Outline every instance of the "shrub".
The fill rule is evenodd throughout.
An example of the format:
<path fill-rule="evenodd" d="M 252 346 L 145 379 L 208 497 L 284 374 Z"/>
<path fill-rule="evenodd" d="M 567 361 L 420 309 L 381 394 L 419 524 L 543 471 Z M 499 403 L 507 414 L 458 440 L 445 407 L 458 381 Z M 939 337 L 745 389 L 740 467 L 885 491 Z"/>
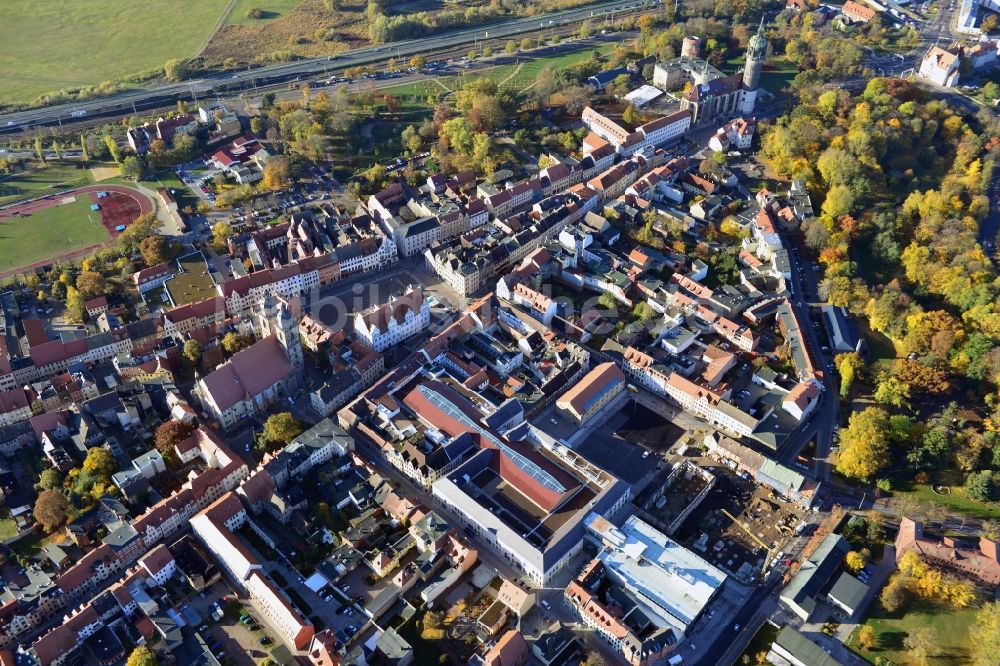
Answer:
<path fill-rule="evenodd" d="M 259 19 L 263 18 L 263 14 L 262 10 L 256 7 L 250 7 L 246 12 L 246 17 L 252 19 Z"/>

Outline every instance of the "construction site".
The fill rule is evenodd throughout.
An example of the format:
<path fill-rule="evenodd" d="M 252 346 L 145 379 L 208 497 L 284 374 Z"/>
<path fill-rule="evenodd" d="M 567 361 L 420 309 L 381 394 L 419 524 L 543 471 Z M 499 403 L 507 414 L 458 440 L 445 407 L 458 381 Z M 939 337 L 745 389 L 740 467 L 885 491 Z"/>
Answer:
<path fill-rule="evenodd" d="M 784 501 L 768 487 L 759 485 L 749 478 L 742 478 L 725 466 L 710 469 L 716 481 L 695 508 L 691 510 L 676 531 L 675 538 L 698 553 L 710 562 L 744 583 L 752 583 L 779 557 L 785 545 L 803 522 L 800 508 L 793 503 Z"/>
<path fill-rule="evenodd" d="M 637 497 L 635 501 L 640 517 L 645 521 L 669 536 L 673 535 L 690 514 L 694 511 L 707 496 L 716 483 L 716 476 L 709 471 L 685 459 L 676 463 L 646 487 Z"/>

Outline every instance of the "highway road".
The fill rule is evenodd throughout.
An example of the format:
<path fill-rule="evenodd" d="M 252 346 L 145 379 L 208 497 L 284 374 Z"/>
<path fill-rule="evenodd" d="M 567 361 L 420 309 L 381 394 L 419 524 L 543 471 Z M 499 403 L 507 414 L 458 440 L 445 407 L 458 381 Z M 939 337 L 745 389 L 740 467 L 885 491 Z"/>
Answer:
<path fill-rule="evenodd" d="M 401 41 L 354 50 L 345 55 L 301 60 L 233 73 L 225 72 L 179 83 L 149 87 L 102 98 L 16 112 L 0 115 L 0 134 L 24 131 L 28 127 L 54 125 L 84 117 L 103 117 L 171 104 L 177 99 L 196 99 L 217 94 L 230 94 L 309 77 L 328 76 L 333 72 L 351 67 L 368 65 L 393 58 L 406 59 L 415 54 L 453 48 L 458 45 L 505 38 L 542 29 L 553 28 L 594 18 L 612 17 L 618 12 L 657 7 L 659 3 L 652 0 L 609 0 L 578 8 L 441 33 L 424 38 Z"/>

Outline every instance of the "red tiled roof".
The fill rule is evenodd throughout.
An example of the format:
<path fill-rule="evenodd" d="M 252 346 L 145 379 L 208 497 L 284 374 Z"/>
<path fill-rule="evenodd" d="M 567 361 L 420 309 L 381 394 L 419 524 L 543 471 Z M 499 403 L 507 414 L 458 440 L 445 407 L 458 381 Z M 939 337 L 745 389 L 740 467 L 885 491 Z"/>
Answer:
<path fill-rule="evenodd" d="M 293 372 L 293 367 L 289 362 L 274 336 L 270 336 L 233 355 L 225 365 L 203 378 L 202 382 L 220 410 L 225 410 L 240 401 L 259 394 Z"/>
<path fill-rule="evenodd" d="M 368 326 L 384 332 L 388 329 L 390 317 L 394 318 L 399 324 L 403 323 L 408 312 L 413 312 L 415 317 L 422 308 L 424 298 L 421 288 L 413 288 L 392 302 L 383 305 L 363 316 L 364 321 Z"/>
<path fill-rule="evenodd" d="M 29 421 L 37 439 L 40 441 L 43 433 L 49 431 L 53 430 L 60 425 L 65 425 L 65 412 L 58 411 L 45 413 L 32 417 Z"/>
<path fill-rule="evenodd" d="M 140 286 L 145 283 L 170 274 L 174 272 L 174 262 L 165 262 L 141 270 L 133 273 L 132 278 L 135 285 Z"/>
<path fill-rule="evenodd" d="M 483 657 L 486 666 L 519 666 L 525 662 L 528 656 L 528 647 L 521 633 L 515 629 L 509 629 Z"/>
<path fill-rule="evenodd" d="M 20 388 L 16 388 L 0 392 L 0 412 L 5 414 L 11 412 L 28 407 L 29 403 L 28 398 L 24 390 Z"/>
<path fill-rule="evenodd" d="M 161 544 L 155 548 L 142 558 L 139 561 L 151 575 L 155 575 L 167 567 L 174 559 L 172 555 L 165 545 Z"/>
<path fill-rule="evenodd" d="M 55 579 L 55 583 L 64 593 L 68 593 L 82 585 L 87 579 L 94 575 L 94 568 L 97 563 L 102 561 L 108 564 L 116 560 L 114 553 L 109 545 L 103 544 L 82 557 L 79 561 L 64 573 Z"/>
<path fill-rule="evenodd" d="M 595 395 L 605 390 L 612 384 L 624 382 L 625 376 L 613 362 L 606 362 L 595 367 L 560 398 L 558 402 L 571 405 L 578 414 L 583 414 L 586 410 L 586 403 L 592 399 Z"/>
<path fill-rule="evenodd" d="M 101 296 L 96 298 L 86 301 L 84 305 L 85 306 L 85 310 L 89 311 L 101 307 L 108 307 L 108 301 L 105 296 Z"/>
<path fill-rule="evenodd" d="M 22 323 L 28 343 L 30 349 L 48 342 L 48 338 L 45 331 L 44 323 L 39 318 L 24 318 Z"/>

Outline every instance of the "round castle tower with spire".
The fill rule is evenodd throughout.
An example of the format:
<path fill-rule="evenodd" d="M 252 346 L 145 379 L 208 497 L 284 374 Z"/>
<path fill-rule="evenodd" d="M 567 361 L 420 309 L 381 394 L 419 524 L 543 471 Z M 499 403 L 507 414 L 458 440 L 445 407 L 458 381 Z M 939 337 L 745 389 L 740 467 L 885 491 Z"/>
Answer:
<path fill-rule="evenodd" d="M 742 79 L 741 114 L 748 115 L 753 114 L 759 87 L 759 81 L 766 55 L 768 43 L 764 33 L 764 21 L 762 17 L 758 31 L 749 39 L 745 66 Z"/>

